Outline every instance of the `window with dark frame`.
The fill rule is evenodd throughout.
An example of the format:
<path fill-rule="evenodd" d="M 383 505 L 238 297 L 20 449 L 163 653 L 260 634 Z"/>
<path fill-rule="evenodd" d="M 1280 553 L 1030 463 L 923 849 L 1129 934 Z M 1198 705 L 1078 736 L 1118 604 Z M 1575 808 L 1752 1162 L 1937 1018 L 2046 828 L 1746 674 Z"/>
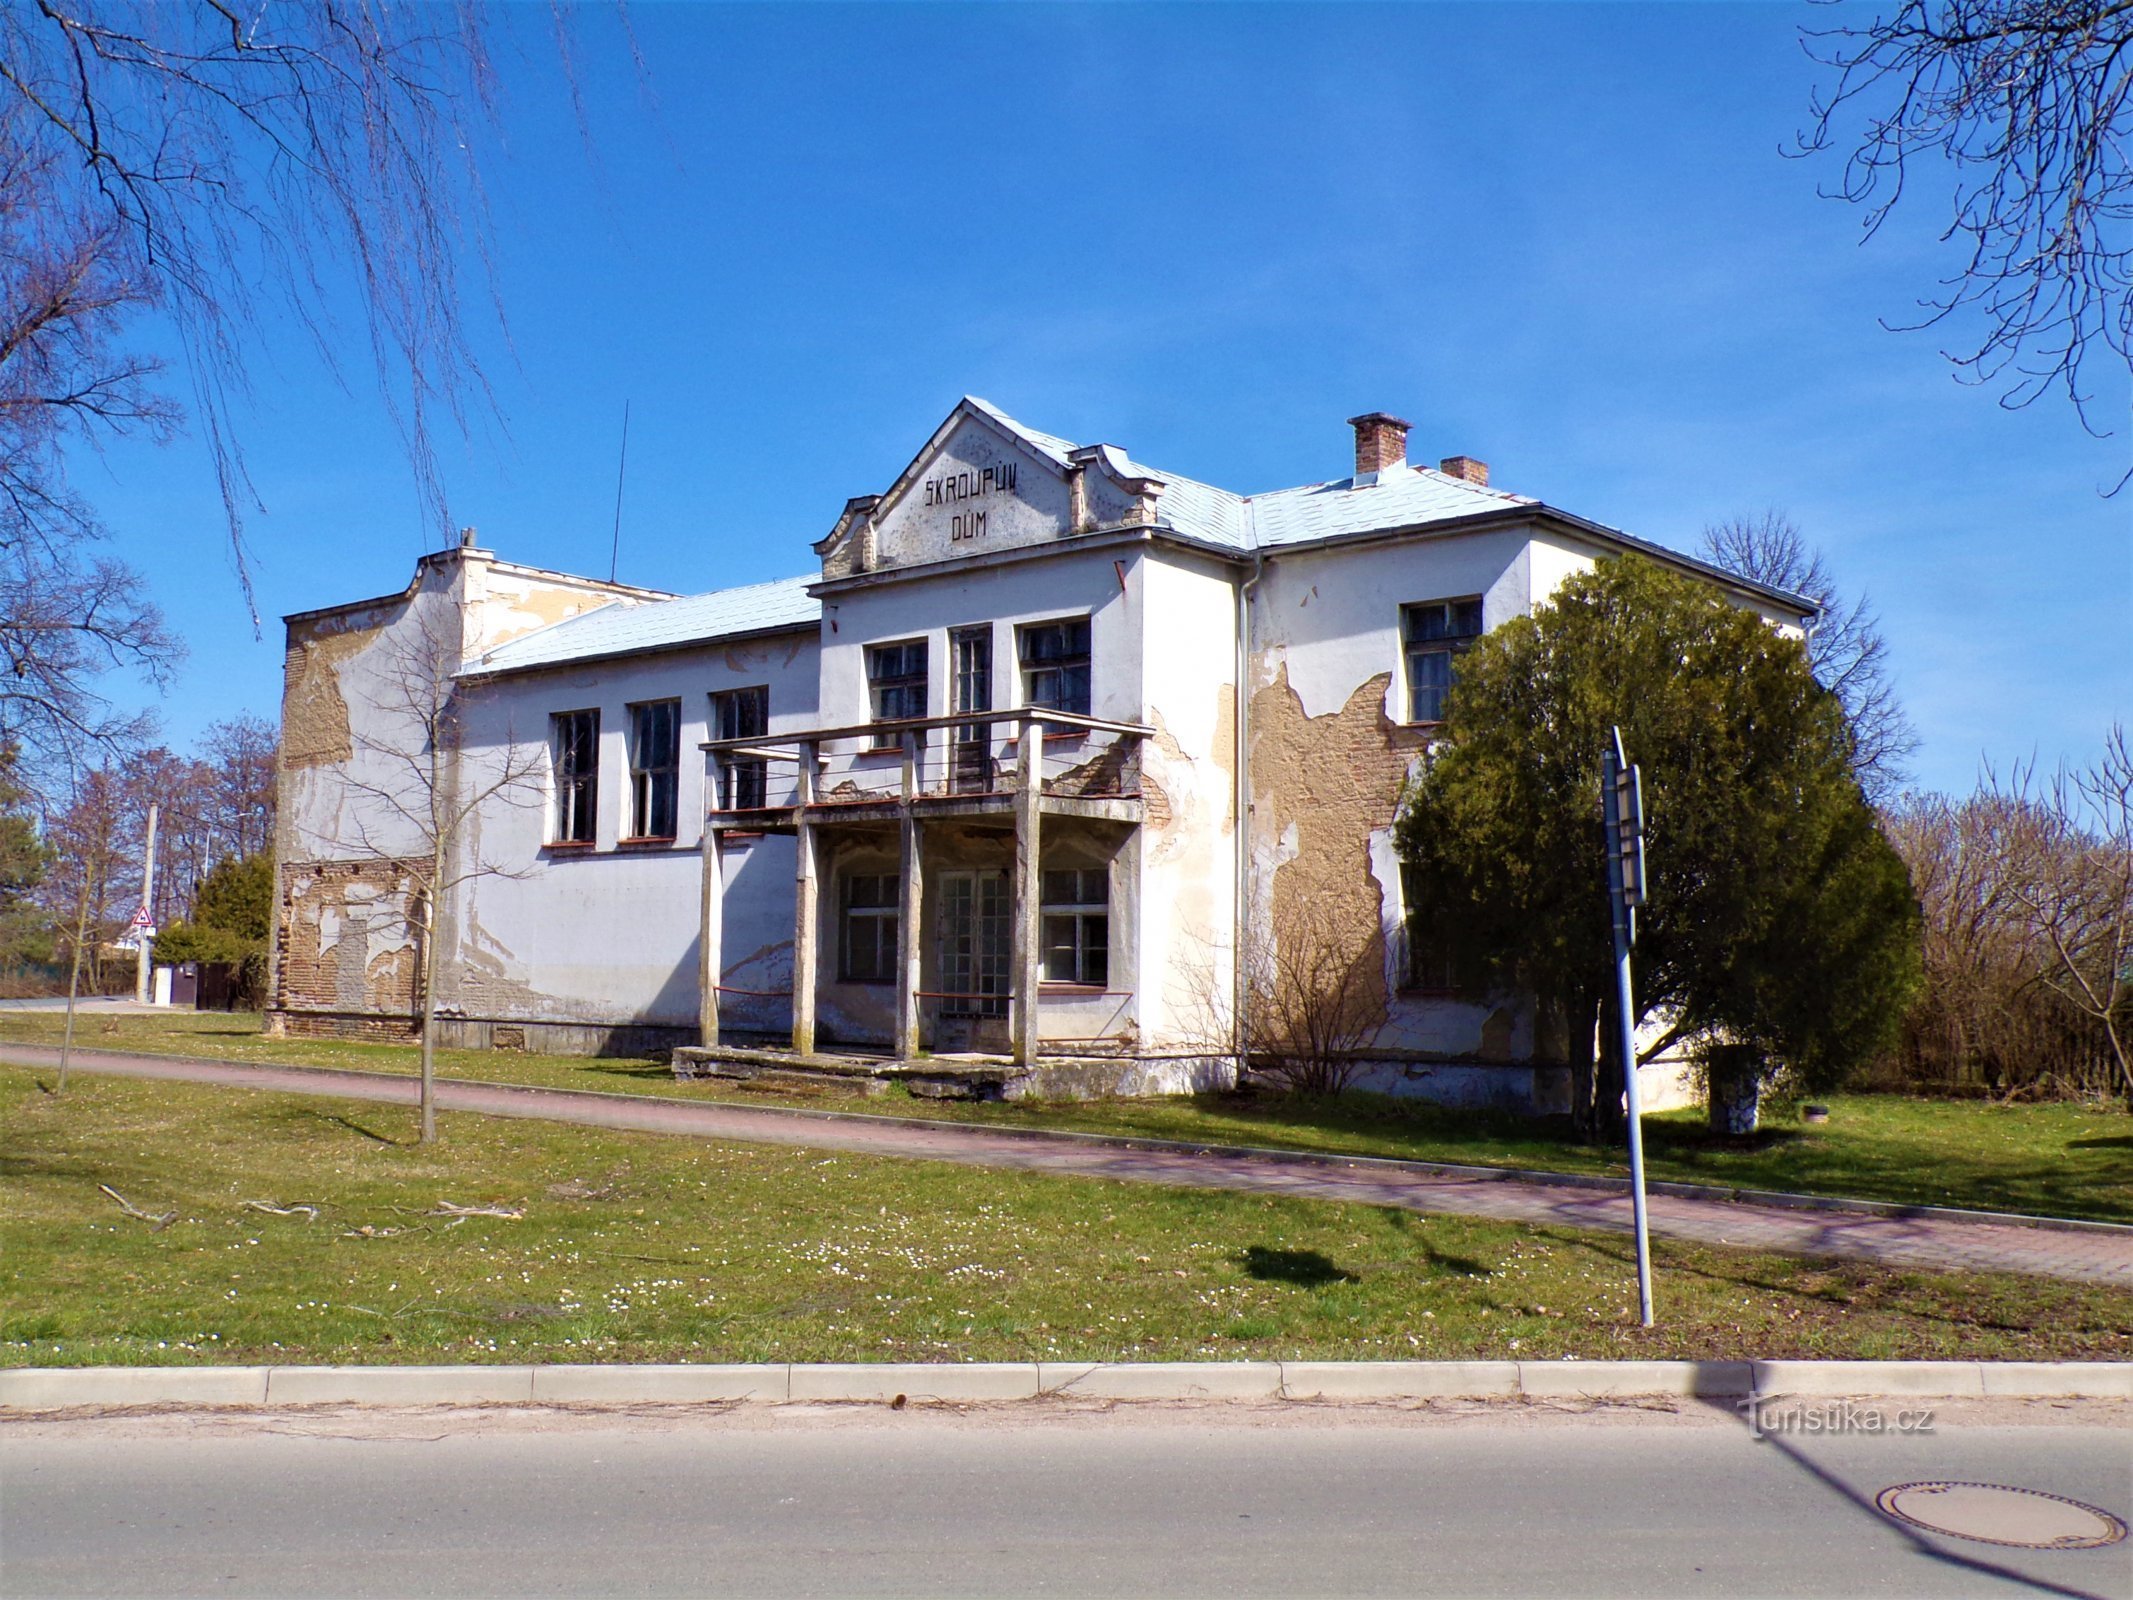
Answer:
<path fill-rule="evenodd" d="M 1465 651 L 1482 633 L 1482 601 L 1477 597 L 1407 605 L 1402 608 L 1402 628 L 1408 696 L 1408 722 L 1431 723 L 1442 721 L 1445 698 L 1453 679 L 1456 656 Z"/>
<path fill-rule="evenodd" d="M 851 874 L 844 879 L 841 917 L 839 973 L 842 981 L 866 984 L 885 984 L 895 982 L 898 955 L 900 908 L 900 878 L 892 874 Z"/>
<path fill-rule="evenodd" d="M 1019 659 L 1023 674 L 1024 705 L 1028 707 L 1054 710 L 1087 716 L 1091 709 L 1091 640 L 1089 619 L 1084 617 L 1023 626 L 1019 631 Z"/>
<path fill-rule="evenodd" d="M 867 647 L 866 663 L 873 721 L 889 721 L 922 718 L 927 714 L 928 643 L 923 639 Z"/>
<path fill-rule="evenodd" d="M 1045 868 L 1040 883 L 1043 982 L 1103 988 L 1108 980 L 1108 868 Z"/>
<path fill-rule="evenodd" d="M 551 715 L 551 754 L 555 799 L 551 833 L 552 843 L 591 844 L 596 840 L 597 816 L 599 711 L 581 710 Z"/>
<path fill-rule="evenodd" d="M 1401 866 L 1401 890 L 1406 949 L 1406 987 L 1414 990 L 1474 996 L 1497 988 L 1503 976 L 1503 971 L 1442 921 L 1420 890 L 1411 866 Z"/>
<path fill-rule="evenodd" d="M 680 703 L 676 699 L 630 705 L 631 838 L 669 840 L 676 836 L 680 717 Z"/>
<path fill-rule="evenodd" d="M 712 739 L 756 738 L 767 735 L 767 685 L 711 693 L 710 697 Z M 717 803 L 721 810 L 760 809 L 767 804 L 767 763 L 761 756 L 747 756 L 728 751 L 716 753 Z"/>

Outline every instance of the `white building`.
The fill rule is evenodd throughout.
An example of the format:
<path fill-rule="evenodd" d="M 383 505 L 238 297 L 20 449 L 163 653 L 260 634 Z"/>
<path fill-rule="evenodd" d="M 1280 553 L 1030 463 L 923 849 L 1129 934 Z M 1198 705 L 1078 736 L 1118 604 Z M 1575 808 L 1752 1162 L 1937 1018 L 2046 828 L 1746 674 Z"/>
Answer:
<path fill-rule="evenodd" d="M 289 616 L 273 1027 L 290 1032 L 405 1036 L 417 1002 L 420 948 L 410 898 L 438 881 L 439 1008 L 452 1044 L 574 1052 L 710 1042 L 925 1064 L 985 1055 L 1009 1093 L 1176 1090 L 1235 1078 L 1239 998 L 1270 940 L 1331 939 L 1372 1014 L 1369 1084 L 1453 1100 L 1547 1107 L 1568 1088 L 1519 996 L 1459 993 L 1431 969 L 1435 941 L 1410 925 L 1389 833 L 1402 780 L 1429 739 L 1456 652 L 1602 556 L 1628 551 L 1708 577 L 1778 625 L 1803 626 L 1806 603 L 1489 484 L 1478 460 L 1408 465 L 1405 422 L 1377 413 L 1355 419 L 1354 472 L 1324 483 L 1247 497 L 1147 467 L 1112 445 L 1074 445 L 964 399 L 884 492 L 847 501 L 808 576 L 684 598 L 518 566 L 470 545 L 424 558 L 405 593 Z M 422 820 L 432 791 L 470 813 L 439 864 Z"/>

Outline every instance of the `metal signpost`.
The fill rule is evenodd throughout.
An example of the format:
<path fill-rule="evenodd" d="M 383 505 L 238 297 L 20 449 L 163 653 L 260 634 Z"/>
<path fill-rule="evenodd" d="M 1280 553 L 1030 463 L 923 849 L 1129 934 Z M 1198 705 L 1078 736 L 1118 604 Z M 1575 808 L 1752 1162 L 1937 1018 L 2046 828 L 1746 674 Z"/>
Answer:
<path fill-rule="evenodd" d="M 1620 1059 L 1623 1063 L 1641 1323 L 1645 1328 L 1654 1325 L 1641 1128 L 1641 1104 L 1635 1053 L 1630 954 L 1636 935 L 1635 910 L 1646 901 L 1646 883 L 1643 850 L 1644 824 L 1640 770 L 1626 761 L 1619 728 L 1615 726 L 1603 751 L 1603 804 L 1613 942 Z"/>

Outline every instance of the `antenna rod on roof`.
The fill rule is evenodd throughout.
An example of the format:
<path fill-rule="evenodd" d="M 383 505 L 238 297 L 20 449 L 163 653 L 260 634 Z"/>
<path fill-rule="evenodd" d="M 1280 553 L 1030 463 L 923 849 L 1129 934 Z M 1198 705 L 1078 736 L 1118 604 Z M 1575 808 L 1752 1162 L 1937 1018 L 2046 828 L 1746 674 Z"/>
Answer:
<path fill-rule="evenodd" d="M 630 409 L 630 402 L 626 398 L 618 466 L 617 492 L 611 553 L 610 582 L 615 582 L 619 561 L 619 543 Z"/>

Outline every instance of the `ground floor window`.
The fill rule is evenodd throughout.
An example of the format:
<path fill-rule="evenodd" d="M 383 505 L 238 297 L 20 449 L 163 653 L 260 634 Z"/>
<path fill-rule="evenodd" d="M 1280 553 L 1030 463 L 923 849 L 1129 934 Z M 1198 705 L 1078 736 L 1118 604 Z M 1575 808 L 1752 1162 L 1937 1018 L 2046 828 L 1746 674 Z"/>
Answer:
<path fill-rule="evenodd" d="M 668 700 L 629 705 L 630 720 L 631 836 L 640 839 L 673 839 L 676 835 L 680 716 L 680 701 Z"/>
<path fill-rule="evenodd" d="M 896 874 L 856 874 L 845 877 L 842 907 L 839 968 L 841 980 L 858 983 L 889 983 L 895 981 L 899 942 L 900 880 Z"/>
<path fill-rule="evenodd" d="M 551 718 L 551 755 L 555 796 L 550 838 L 556 843 L 591 844 L 596 837 L 599 716 L 597 709 L 554 714 Z"/>
<path fill-rule="evenodd" d="M 1489 988 L 1493 979 L 1487 963 L 1477 956 L 1469 941 L 1461 941 L 1420 891 L 1411 868 L 1403 866 L 1401 875 L 1406 953 L 1406 986 L 1415 990 L 1443 992 L 1467 992 Z"/>
<path fill-rule="evenodd" d="M 1044 982 L 1104 987 L 1108 981 L 1108 868 L 1047 869 L 1042 873 L 1041 900 Z"/>

